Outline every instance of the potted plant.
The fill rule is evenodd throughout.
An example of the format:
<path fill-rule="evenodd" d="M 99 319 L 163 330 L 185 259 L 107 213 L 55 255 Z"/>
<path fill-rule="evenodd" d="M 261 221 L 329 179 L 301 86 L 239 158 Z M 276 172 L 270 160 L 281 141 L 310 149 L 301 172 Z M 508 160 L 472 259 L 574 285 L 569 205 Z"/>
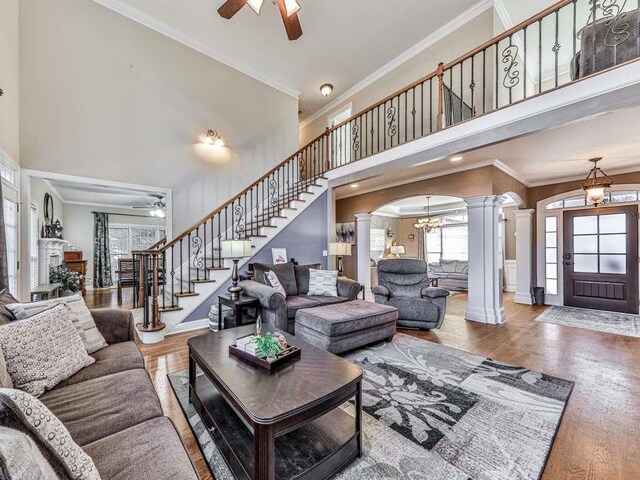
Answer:
<path fill-rule="evenodd" d="M 61 265 L 56 267 L 51 267 L 49 279 L 50 283 L 60 283 L 60 291 L 62 296 L 78 292 L 80 287 L 81 279 L 79 274 L 71 271 L 67 268 Z"/>

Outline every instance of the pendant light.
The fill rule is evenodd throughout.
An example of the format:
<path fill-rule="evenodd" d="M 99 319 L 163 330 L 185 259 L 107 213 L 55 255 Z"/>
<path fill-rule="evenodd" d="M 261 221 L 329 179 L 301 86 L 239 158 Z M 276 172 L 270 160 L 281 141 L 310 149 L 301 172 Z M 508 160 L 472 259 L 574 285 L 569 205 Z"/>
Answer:
<path fill-rule="evenodd" d="M 583 189 L 586 193 L 587 197 L 587 202 L 596 207 L 604 202 L 605 198 L 605 190 L 611 187 L 612 183 L 611 179 L 598 166 L 598 162 L 603 159 L 600 157 L 588 160 L 593 163 L 593 167 L 589 173 L 583 184 Z"/>

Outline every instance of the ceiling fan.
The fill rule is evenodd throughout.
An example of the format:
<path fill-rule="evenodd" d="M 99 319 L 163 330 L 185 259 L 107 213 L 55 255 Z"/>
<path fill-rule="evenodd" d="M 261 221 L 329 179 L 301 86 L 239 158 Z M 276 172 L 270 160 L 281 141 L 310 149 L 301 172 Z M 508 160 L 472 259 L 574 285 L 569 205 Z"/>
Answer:
<path fill-rule="evenodd" d="M 278 5 L 284 24 L 289 40 L 293 41 L 299 38 L 303 34 L 297 13 L 300 7 L 296 0 L 273 0 L 273 3 Z M 255 13 L 259 15 L 265 0 L 227 0 L 217 11 L 223 18 L 230 19 L 241 9 L 247 4 L 253 9 Z"/>
<path fill-rule="evenodd" d="M 145 209 L 149 210 L 149 214 L 153 217 L 162 218 L 166 218 L 166 204 L 164 200 L 164 196 L 157 194 L 149 194 L 158 199 L 157 201 L 152 203 L 147 206 L 134 206 L 133 209 Z"/>

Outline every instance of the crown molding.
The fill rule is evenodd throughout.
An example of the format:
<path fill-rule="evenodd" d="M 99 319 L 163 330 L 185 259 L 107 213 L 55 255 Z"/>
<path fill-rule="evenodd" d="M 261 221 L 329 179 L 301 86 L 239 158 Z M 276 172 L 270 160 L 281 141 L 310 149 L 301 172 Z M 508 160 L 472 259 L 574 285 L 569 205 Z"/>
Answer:
<path fill-rule="evenodd" d="M 494 7 L 494 0 L 482 0 L 413 46 L 352 87 L 334 100 L 315 112 L 305 120 L 300 123 L 300 129 L 304 128 L 316 120 L 329 113 L 358 93 L 422 52 L 458 29 L 481 14 Z"/>
<path fill-rule="evenodd" d="M 301 92 L 287 85 L 283 84 L 232 58 L 226 55 L 217 49 L 211 47 L 173 28 L 145 13 L 126 4 L 120 0 L 93 0 L 97 3 L 130 19 L 188 47 L 221 63 L 257 80 L 279 91 L 295 98 L 300 98 Z"/>
<path fill-rule="evenodd" d="M 67 202 L 55 187 L 51 184 L 50 180 L 46 179 L 42 179 L 42 181 L 45 185 L 54 195 L 62 204 L 67 203 Z"/>
<path fill-rule="evenodd" d="M 493 161 L 493 165 L 497 168 L 529 188 L 532 186 L 530 182 L 501 161 L 497 159 Z"/>

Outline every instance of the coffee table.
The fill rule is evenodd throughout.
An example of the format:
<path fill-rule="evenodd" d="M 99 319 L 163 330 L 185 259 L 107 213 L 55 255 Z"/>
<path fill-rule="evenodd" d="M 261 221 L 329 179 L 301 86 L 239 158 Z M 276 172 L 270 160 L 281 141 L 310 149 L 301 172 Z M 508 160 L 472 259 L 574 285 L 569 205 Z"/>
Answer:
<path fill-rule="evenodd" d="M 219 449 L 233 475 L 239 479 L 322 479 L 330 477 L 362 454 L 362 369 L 339 357 L 312 346 L 285 333 L 288 343 L 301 348 L 301 356 L 270 373 L 231 355 L 227 349 L 237 338 L 254 333 L 255 326 L 243 326 L 188 339 L 190 399 Z M 355 399 L 355 418 L 339 407 L 350 399 Z"/>

